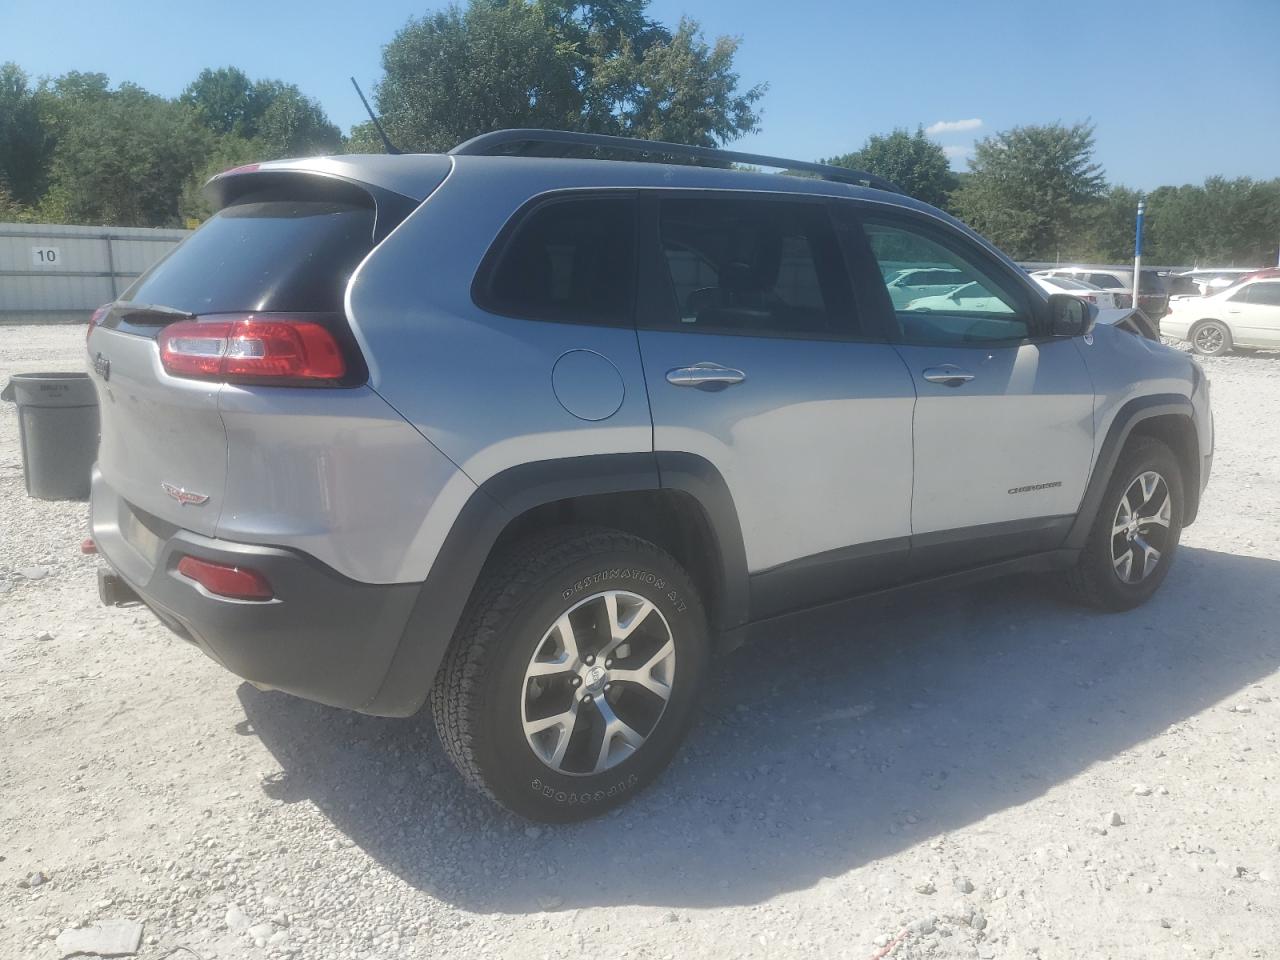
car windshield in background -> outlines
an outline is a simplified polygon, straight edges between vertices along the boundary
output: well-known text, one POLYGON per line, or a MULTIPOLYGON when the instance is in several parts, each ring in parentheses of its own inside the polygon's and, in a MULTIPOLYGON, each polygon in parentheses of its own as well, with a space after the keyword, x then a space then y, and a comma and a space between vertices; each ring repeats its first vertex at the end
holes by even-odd
POLYGON ((140 278, 121 298, 127 301, 168 306, 199 315, 238 312, 341 312, 348 279, 371 248, 375 213, 373 208, 331 201, 274 199, 235 204, 218 212, 177 249, 140 278))

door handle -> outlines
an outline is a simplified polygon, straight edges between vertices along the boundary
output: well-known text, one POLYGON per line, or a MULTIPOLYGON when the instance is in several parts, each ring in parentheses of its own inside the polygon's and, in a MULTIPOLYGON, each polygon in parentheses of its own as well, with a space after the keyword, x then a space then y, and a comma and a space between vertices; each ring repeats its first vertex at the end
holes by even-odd
POLYGON ((927 381, 951 387, 958 387, 974 379, 976 375, 951 364, 944 364, 940 366, 927 368, 922 373, 923 378, 927 381))
POLYGON ((747 375, 741 370, 722 366, 711 362, 701 362, 690 366, 680 367, 669 370, 666 375, 667 382, 677 386, 694 387, 705 390, 718 390, 744 381, 747 375))

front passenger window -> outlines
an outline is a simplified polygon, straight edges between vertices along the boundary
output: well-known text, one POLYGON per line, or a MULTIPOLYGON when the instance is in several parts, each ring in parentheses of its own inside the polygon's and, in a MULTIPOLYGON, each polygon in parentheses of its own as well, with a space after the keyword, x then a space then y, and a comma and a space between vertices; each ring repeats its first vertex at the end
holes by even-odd
POLYGON ((908 224, 866 221, 864 227, 906 342, 927 345, 975 344, 1026 339, 1030 334, 1030 325, 1020 301, 970 259, 928 235, 927 231, 908 224))

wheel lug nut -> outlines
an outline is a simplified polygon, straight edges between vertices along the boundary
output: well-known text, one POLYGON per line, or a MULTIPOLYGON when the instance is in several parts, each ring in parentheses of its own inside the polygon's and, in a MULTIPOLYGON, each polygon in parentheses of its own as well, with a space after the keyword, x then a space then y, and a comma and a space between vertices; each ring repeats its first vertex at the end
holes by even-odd
POLYGON ((603 688, 606 693, 612 689, 612 684, 610 683, 606 683, 603 688))
POLYGON ((576 687, 580 685, 582 681, 580 677, 574 676, 571 681, 572 686, 576 687))
POLYGON ((593 655, 587 655, 584 660, 585 664, 589 665, 593 664, 595 659, 593 655))
POLYGON ((608 659, 605 663, 605 667, 608 668, 612 668, 613 664, 613 660, 612 659, 608 659))
POLYGON ((581 701, 584 704, 589 704, 592 700, 591 695, 584 695, 581 701))

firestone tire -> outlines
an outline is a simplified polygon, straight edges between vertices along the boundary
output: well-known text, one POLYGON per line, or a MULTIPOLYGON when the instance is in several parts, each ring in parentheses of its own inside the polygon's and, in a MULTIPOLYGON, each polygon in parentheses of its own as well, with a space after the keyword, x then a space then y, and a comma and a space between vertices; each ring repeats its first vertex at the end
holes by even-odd
POLYGON ((1185 500, 1181 472, 1175 456, 1165 444, 1153 438, 1140 436, 1130 440, 1115 467, 1085 546, 1074 569, 1068 574, 1068 584, 1077 599, 1091 607, 1114 612, 1129 610, 1149 600, 1169 573, 1180 538, 1185 500))
POLYGON ((431 706, 446 753, 468 783, 518 815, 544 822, 571 822, 596 816, 631 798, 664 771, 689 729, 708 665, 709 645, 702 603, 686 573, 666 552, 643 539, 611 529, 578 527, 552 532, 513 545, 486 564, 431 692, 431 706))

